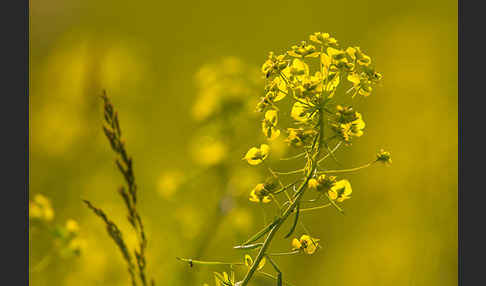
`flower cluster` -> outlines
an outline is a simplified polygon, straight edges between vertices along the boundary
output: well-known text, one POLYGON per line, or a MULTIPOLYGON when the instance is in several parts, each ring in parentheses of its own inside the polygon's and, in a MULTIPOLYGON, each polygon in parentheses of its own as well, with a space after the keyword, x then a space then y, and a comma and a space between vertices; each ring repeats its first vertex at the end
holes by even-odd
POLYGON ((33 199, 29 201, 29 219, 33 220, 37 220, 47 222, 51 222, 54 217, 54 211, 48 198, 41 194, 36 194, 33 199))
POLYGON ((264 182, 258 182, 254 188, 249 191, 249 202, 260 204, 275 204, 276 212, 274 220, 242 244, 234 247, 238 249, 255 249, 259 250, 254 260, 248 255, 244 264, 250 268, 242 280, 237 282, 232 272, 231 276, 219 274, 219 281, 225 285, 246 286, 257 271, 261 271, 261 263, 266 258, 277 273, 277 277, 269 276, 277 280, 277 285, 282 285, 282 273, 271 256, 302 254, 313 255, 320 248, 318 241, 307 229, 299 219, 307 212, 332 207, 343 213, 342 203, 351 198, 352 190, 351 183, 345 178, 338 178, 337 174, 345 174, 366 168, 377 162, 391 163, 391 153, 381 150, 374 160, 361 166, 347 169, 332 170, 324 166, 327 158, 337 159, 335 152, 343 145, 349 145, 364 134, 365 124, 362 114, 352 106, 343 104, 358 96, 369 97, 374 87, 381 79, 382 75, 374 69, 371 58, 360 47, 354 46, 342 48, 336 39, 328 34, 319 32, 310 35, 309 41, 303 41, 281 54, 270 52, 261 69, 265 82, 263 93, 256 105, 256 111, 262 112, 261 131, 268 142, 273 141, 286 132, 284 141, 297 153, 281 160, 305 160, 301 168, 288 171, 275 170, 267 161, 272 154, 269 145, 264 143, 249 149, 243 158, 250 166, 262 166, 268 175, 264 182), (290 242, 290 252, 276 253, 269 253, 270 244, 284 223, 292 216, 294 221, 284 237, 289 239, 300 227, 304 233, 290 242), (282 123, 287 123, 290 119, 290 126, 281 127, 282 123), (310 194, 315 199, 306 199, 305 194, 310 194), (279 117, 287 114, 291 115, 279 121, 279 117), (280 110, 290 105, 290 111, 280 110))
POLYGON ((48 264, 46 263, 42 263, 42 261, 50 261, 51 260, 46 258, 52 255, 57 255, 62 258, 78 257, 86 246, 85 240, 79 237, 79 226, 76 220, 69 219, 63 224, 59 225, 54 222, 54 212, 50 199, 41 194, 36 194, 29 202, 29 215, 30 227, 34 230, 47 230, 47 232, 50 236, 53 246, 52 251, 47 254, 43 260, 33 267, 34 272, 39 271, 48 264))

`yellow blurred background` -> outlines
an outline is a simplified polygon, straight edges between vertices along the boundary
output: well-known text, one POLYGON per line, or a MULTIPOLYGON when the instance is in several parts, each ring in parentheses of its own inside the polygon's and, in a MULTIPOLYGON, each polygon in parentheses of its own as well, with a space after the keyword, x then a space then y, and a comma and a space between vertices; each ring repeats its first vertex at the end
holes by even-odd
MULTIPOLYGON (((270 51, 282 52, 317 31, 328 32, 344 45, 359 45, 371 57, 384 78, 371 96, 359 104, 367 125, 365 135, 351 146, 339 151, 337 155, 348 167, 368 162, 381 147, 391 151, 393 158, 392 167, 378 166, 348 176, 353 185, 353 198, 345 203, 346 215, 342 216, 330 208, 304 215, 302 220, 315 236, 320 238, 324 249, 313 256, 284 257, 278 260, 285 279, 296 285, 457 285, 457 124, 457 1, 451 1, 202 1, 85 1, 31 0, 30 7, 30 197, 40 193, 50 200, 55 213, 50 225, 62 225, 69 219, 77 220, 83 245, 80 257, 55 256, 41 268, 30 272, 30 285, 130 285, 126 267, 118 250, 108 236, 101 221, 82 204, 82 199, 88 199, 105 210, 124 232, 128 244, 134 245, 136 237, 131 233, 121 199, 115 191, 122 181, 113 162, 114 156, 101 130, 102 114, 101 90, 105 89, 119 113, 121 126, 129 153, 133 155, 135 172, 140 192, 140 209, 148 235, 148 271, 158 285, 213 285, 213 272, 224 268, 190 267, 177 261, 176 256, 235 261, 244 255, 231 248, 257 231, 263 225, 261 208, 247 201, 247 194, 262 176, 240 159, 249 148, 263 142, 258 115, 236 115, 231 130, 221 125, 202 126, 194 107, 199 100, 210 102, 212 94, 237 86, 235 93, 248 97, 250 110, 264 91, 258 70, 270 51), (225 78, 222 86, 209 91, 200 78, 205 71, 225 78)), ((40 225, 30 223, 30 267, 35 268, 56 246, 40 225)), ((271 247, 277 250, 288 249, 290 242, 279 238, 271 247)), ((256 278, 251 285, 275 285, 272 281, 256 278)))

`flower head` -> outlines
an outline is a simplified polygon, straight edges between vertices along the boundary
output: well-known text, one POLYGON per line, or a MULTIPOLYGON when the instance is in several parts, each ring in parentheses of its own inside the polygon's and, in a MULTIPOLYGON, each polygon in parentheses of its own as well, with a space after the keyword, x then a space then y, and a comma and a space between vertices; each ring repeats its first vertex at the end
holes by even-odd
POLYGON ((267 78, 275 74, 277 74, 281 71, 287 66, 287 62, 285 59, 286 55, 281 55, 275 56, 274 52, 270 52, 268 58, 264 63, 262 66, 261 70, 265 77, 267 78))
POLYGON ((249 200, 253 202, 262 203, 267 203, 271 201, 270 192, 265 188, 265 184, 261 183, 260 183, 256 185, 252 191, 251 191, 249 200))
POLYGON ((336 123, 331 125, 332 128, 342 140, 346 142, 350 142, 353 137, 359 137, 363 135, 363 129, 365 128, 365 124, 360 113, 350 111, 350 109, 343 109, 339 110, 339 108, 343 108, 338 106, 338 110, 336 123))
POLYGON ((29 218, 31 219, 35 219, 48 222, 51 221, 54 217, 54 211, 48 198, 40 194, 36 194, 33 199, 29 201, 29 218))
POLYGON ((316 131, 312 129, 305 130, 302 128, 287 128, 288 136, 286 140, 285 140, 288 144, 292 146, 299 147, 303 146, 305 144, 309 144, 313 137, 316 135, 317 131, 316 131))
POLYGON ((317 51, 316 47, 312 45, 308 45, 305 41, 302 41, 301 44, 292 46, 290 51, 287 51, 288 55, 299 58, 308 57, 317 57, 319 56, 319 52, 317 51))
POLYGON ((319 246, 318 242, 319 240, 320 239, 309 237, 311 236, 306 235, 302 235, 300 239, 295 238, 292 240, 292 244, 293 250, 301 250, 305 252, 307 254, 312 254, 316 251, 319 246))
POLYGON ((305 103, 298 101, 294 103, 294 104, 291 111, 291 117, 295 120, 299 122, 305 123, 314 118, 315 114, 317 114, 318 113, 314 112, 313 104, 309 102, 305 103))
POLYGON ((352 189, 350 184, 348 180, 344 179, 337 182, 329 189, 328 194, 330 199, 339 202, 341 202, 347 199, 351 198, 352 189))
POLYGON ((316 32, 310 36, 310 40, 316 43, 321 44, 325 46, 337 46, 337 41, 336 39, 332 37, 327 33, 316 32))
POLYGON ((349 55, 352 60, 357 62, 359 65, 364 66, 369 66, 371 62, 371 58, 365 54, 360 50, 360 47, 348 47, 346 50, 347 55, 349 55))
POLYGON ((308 187, 312 189, 314 189, 318 191, 325 191, 323 192, 330 190, 336 183, 336 177, 334 176, 328 176, 324 174, 323 174, 319 176, 320 177, 310 179, 308 183, 308 187))
POLYGON ((70 234, 75 235, 79 232, 79 227, 78 222, 72 219, 68 219, 65 226, 66 229, 70 234))
POLYGON ((386 151, 383 149, 381 149, 377 154, 377 161, 381 162, 385 164, 390 164, 392 163, 391 154, 390 152, 386 151))
POLYGON ((268 157, 269 151, 269 146, 265 144, 261 144, 260 147, 261 148, 253 147, 248 151, 243 159, 248 161, 247 162, 251 165, 257 165, 261 163, 268 157))

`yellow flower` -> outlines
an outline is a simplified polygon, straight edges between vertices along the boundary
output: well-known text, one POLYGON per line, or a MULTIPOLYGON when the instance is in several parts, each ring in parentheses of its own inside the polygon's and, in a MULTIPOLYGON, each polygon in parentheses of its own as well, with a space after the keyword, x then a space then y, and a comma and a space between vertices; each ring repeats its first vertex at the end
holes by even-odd
MULTIPOLYGON (((328 47, 327 49, 327 53, 333 66, 339 69, 343 69, 348 72, 352 71, 354 68, 354 64, 348 60, 348 56, 352 62, 352 60, 348 54, 344 51, 339 49, 336 49, 332 47, 328 47)), ((321 58, 321 62, 323 60, 322 56, 321 58)))
POLYGON ((277 74, 287 66, 287 62, 285 59, 285 55, 283 55, 275 56, 273 52, 270 52, 268 58, 264 63, 262 66, 261 70, 265 77, 267 78, 274 74, 277 74))
POLYGON ((304 77, 309 75, 309 66, 303 61, 301 59, 295 58, 290 66, 285 68, 286 69, 282 70, 282 74, 288 79, 286 80, 290 80, 291 82, 295 80, 302 80, 304 77))
POLYGON ((346 50, 346 52, 350 57, 353 61, 357 61, 358 64, 364 66, 369 66, 371 62, 371 58, 365 54, 360 50, 360 47, 348 47, 346 50))
POLYGON ((328 192, 329 198, 338 202, 341 202, 347 199, 351 198, 352 189, 350 184, 348 180, 344 179, 335 183, 328 192))
POLYGON ((377 161, 387 164, 391 164, 392 163, 391 154, 390 152, 386 151, 383 149, 381 149, 377 154, 377 161))
POLYGON ((314 42, 319 44, 331 46, 330 45, 336 46, 337 45, 337 41, 336 39, 332 37, 327 33, 316 32, 310 36, 310 40, 314 42))
POLYGON ((227 146, 222 142, 224 141, 214 138, 205 136, 197 139, 193 144, 192 151, 194 159, 198 164, 206 166, 213 166, 218 164, 222 162, 226 158, 227 154, 227 146))
POLYGON ((71 253, 77 256, 79 256, 86 248, 87 244, 86 240, 78 238, 75 238, 71 240, 67 246, 66 252, 65 254, 71 253))
POLYGON ((297 147, 300 147, 306 144, 310 143, 311 139, 317 134, 317 131, 310 129, 309 130, 305 130, 301 128, 295 129, 297 128, 287 128, 287 130, 289 134, 285 141, 286 142, 290 145, 297 147))
POLYGON ((66 230, 71 234, 76 235, 79 231, 79 227, 78 223, 74 220, 72 219, 68 219, 65 226, 66 230))
MULTIPOLYGON (((247 267, 251 267, 253 265, 253 261, 250 255, 246 254, 245 257, 245 264, 247 267)), ((258 266, 256 270, 261 270, 264 266, 266 261, 265 257, 263 257, 258 266)))
POLYGON ((253 147, 248 151, 243 159, 248 161, 247 162, 251 165, 257 165, 261 163, 268 157, 269 151, 269 146, 265 144, 261 144, 260 147, 261 148, 253 147))
POLYGON ((312 45, 308 45, 305 41, 302 41, 300 45, 295 45, 291 47, 291 51, 287 51, 288 55, 299 58, 308 57, 318 57, 319 53, 316 49, 316 47, 312 45))
POLYGON ((293 250, 301 250, 303 251, 307 254, 313 254, 317 249, 319 245, 318 244, 319 239, 310 237, 311 236, 306 235, 302 235, 300 239, 295 238, 292 240, 292 244, 293 250))
POLYGON ((338 121, 336 124, 331 125, 331 126, 335 132, 336 132, 339 137, 346 142, 350 142, 351 141, 353 137, 359 137, 363 135, 363 130, 365 127, 365 123, 362 118, 361 114, 357 112, 355 112, 354 117, 355 118, 353 121, 347 122, 342 123, 338 121))
POLYGON ((54 217, 54 211, 48 198, 40 194, 36 194, 33 200, 29 201, 29 218, 34 219, 42 220, 47 222, 51 221, 54 217))
POLYGON ((271 102, 277 102, 285 98, 287 91, 287 86, 284 80, 280 77, 276 77, 265 86, 265 90, 267 94, 271 92, 274 95, 270 95, 271 102))
POLYGON ((297 121, 302 122, 304 123, 309 121, 316 113, 314 113, 312 109, 313 105, 313 104, 309 102, 307 104, 297 101, 299 102, 295 102, 292 108, 291 113, 291 117, 297 121))
POLYGON ((359 113, 354 111, 354 109, 350 106, 345 106, 337 105, 336 108, 337 112, 336 113, 336 117, 337 117, 336 121, 340 123, 348 123, 355 122, 361 118, 362 118, 361 114, 359 113))
POLYGON ((251 191, 249 200, 253 202, 262 203, 267 203, 271 201, 271 197, 269 195, 269 191, 265 188, 265 184, 261 183, 259 185, 258 183, 252 191, 251 191))
POLYGON ((317 178, 318 179, 313 178, 309 180, 308 185, 309 188, 314 189, 318 191, 327 191, 333 187, 335 185, 336 181, 336 177, 334 176, 327 176, 325 174, 321 175, 317 178))
POLYGON ((184 183, 184 177, 181 171, 171 170, 163 173, 158 180, 157 185, 157 190, 158 194, 167 199, 171 198, 177 191, 179 189, 180 185, 184 183))
POLYGON ((335 62, 347 61, 345 52, 339 49, 334 48, 332 47, 328 47, 327 49, 327 53, 332 60, 337 61, 335 62))
POLYGON ((269 140, 273 140, 277 138, 280 134, 280 129, 279 131, 276 127, 278 122, 278 112, 275 110, 269 110, 265 113, 265 117, 262 123, 262 129, 263 133, 269 140))
POLYGON ((309 180, 308 183, 308 187, 312 189, 317 189, 319 185, 318 181, 314 178, 313 178, 309 180))
MULTIPOLYGON (((366 97, 370 95, 372 90, 372 82, 365 73, 361 73, 359 76, 357 73, 352 73, 348 75, 347 79, 353 84, 353 88, 354 92, 353 91, 352 97, 359 93, 359 94, 364 96, 366 97)), ((381 74, 377 73, 376 73, 378 78, 381 78, 381 74)))

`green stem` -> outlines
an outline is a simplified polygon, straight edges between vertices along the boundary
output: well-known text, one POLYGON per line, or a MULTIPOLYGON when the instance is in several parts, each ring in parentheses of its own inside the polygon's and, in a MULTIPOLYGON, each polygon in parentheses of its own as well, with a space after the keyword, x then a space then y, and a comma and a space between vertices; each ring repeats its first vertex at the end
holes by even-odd
MULTIPOLYGON (((261 271, 259 271, 258 274, 260 274, 268 278, 275 280, 279 279, 278 278, 268 273, 261 271)), ((294 285, 288 282, 284 281, 283 282, 282 280, 283 284, 290 286, 294 286, 294 285)))
POLYGON ((329 207, 330 205, 331 207, 331 203, 329 203, 327 204, 315 207, 300 209, 301 212, 303 212, 317 210, 329 207))
POLYGON ((278 231, 283 224, 297 206, 305 193, 306 187, 308 182, 313 175, 317 167, 316 160, 321 150, 322 141, 325 121, 322 110, 319 113, 319 130, 318 139, 317 150, 310 162, 311 165, 303 183, 299 187, 294 197, 296 197, 289 206, 284 212, 278 220, 277 218, 277 223, 272 227, 261 248, 260 249, 254 262, 249 270, 246 274, 242 281, 237 283, 238 286, 246 286, 249 282, 253 276, 259 264, 263 258, 271 242, 278 231))
POLYGON ((252 266, 247 273, 244 278, 238 286, 246 286, 249 282, 256 270, 260 262, 265 255, 265 253, 269 246, 273 238, 280 228, 285 220, 286 220, 293 211, 297 205, 301 198, 305 192, 305 188, 312 175, 313 171, 316 168, 314 167, 311 172, 307 175, 306 179, 300 186, 297 192, 296 198, 292 203, 285 211, 282 215, 281 219, 277 223, 275 226, 273 226, 258 254, 252 266))
POLYGON ((301 252, 297 250, 297 251, 288 252, 278 253, 271 253, 265 254, 268 256, 266 257, 271 256, 280 256, 291 255, 298 254, 301 252))
POLYGON ((352 172, 356 171, 369 167, 376 162, 376 161, 377 160, 373 161, 364 165, 357 167, 348 169, 332 170, 319 171, 318 174, 327 174, 344 173, 352 172))
POLYGON ((306 155, 306 153, 304 152, 290 157, 284 158, 279 159, 281 160, 290 160, 297 159, 306 155))
POLYGON ((330 156, 342 145, 342 141, 341 141, 339 142, 338 142, 334 148, 327 154, 318 161, 318 165, 319 164, 329 157, 330 156))
POLYGON ((203 265, 209 265, 213 266, 224 265, 243 265, 245 264, 241 262, 231 263, 227 262, 209 261, 205 261, 189 259, 177 257, 176 258, 181 261, 186 262, 192 267, 192 265, 196 264, 203 265))
POLYGON ((301 173, 305 171, 305 169, 299 169, 297 170, 285 172, 274 171, 275 174, 280 175, 284 175, 297 174, 301 173))

